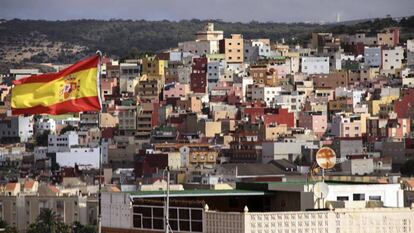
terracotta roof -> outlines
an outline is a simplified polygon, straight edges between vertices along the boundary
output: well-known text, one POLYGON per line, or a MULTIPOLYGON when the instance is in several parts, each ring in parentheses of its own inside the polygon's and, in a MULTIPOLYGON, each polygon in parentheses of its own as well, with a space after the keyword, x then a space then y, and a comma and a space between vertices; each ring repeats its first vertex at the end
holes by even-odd
POLYGON ((388 184, 389 183, 387 178, 378 178, 377 180, 379 184, 388 184))
POLYGON ((413 188, 414 186, 414 179, 407 179, 406 182, 409 186, 413 188))
POLYGON ((60 191, 56 186, 49 184, 48 187, 53 193, 59 193, 60 191))
POLYGON ((14 191, 16 189, 17 183, 9 183, 5 186, 5 190, 8 191, 14 191))
POLYGON ((24 189, 32 189, 34 187, 35 181, 31 180, 27 180, 24 185, 24 189))

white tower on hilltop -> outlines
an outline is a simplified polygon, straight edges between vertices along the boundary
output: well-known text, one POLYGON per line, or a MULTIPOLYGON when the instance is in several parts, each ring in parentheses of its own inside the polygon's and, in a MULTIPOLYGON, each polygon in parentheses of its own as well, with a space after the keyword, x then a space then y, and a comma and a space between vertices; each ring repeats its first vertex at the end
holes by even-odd
POLYGON ((336 22, 339 23, 340 21, 340 13, 337 13, 336 18, 336 22))

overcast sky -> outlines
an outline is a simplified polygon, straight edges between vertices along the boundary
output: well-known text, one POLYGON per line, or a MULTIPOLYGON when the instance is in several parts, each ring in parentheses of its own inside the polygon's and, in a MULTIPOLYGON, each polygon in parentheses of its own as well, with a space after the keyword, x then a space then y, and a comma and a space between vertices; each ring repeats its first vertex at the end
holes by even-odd
POLYGON ((63 20, 72 19, 109 19, 113 18, 132 19, 161 20, 165 19, 170 20, 193 19, 221 19, 227 21, 237 21, 248 22, 253 20, 258 21, 293 22, 303 22, 307 21, 316 22, 324 21, 329 22, 335 21, 338 12, 342 21, 357 19, 384 17, 388 14, 394 17, 414 15, 414 0, 0 0, 0 18, 10 19, 14 18, 31 19, 63 20))

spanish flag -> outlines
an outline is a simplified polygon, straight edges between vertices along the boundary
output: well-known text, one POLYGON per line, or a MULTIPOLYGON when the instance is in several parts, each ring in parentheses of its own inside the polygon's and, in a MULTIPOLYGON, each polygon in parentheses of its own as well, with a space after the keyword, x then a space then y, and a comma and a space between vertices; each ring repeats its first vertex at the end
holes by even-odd
POLYGON ((13 115, 28 114, 48 114, 55 115, 87 111, 101 111, 101 105, 99 79, 100 57, 101 56, 98 55, 82 60, 67 68, 57 73, 53 73, 26 77, 13 82, 11 107, 13 115))

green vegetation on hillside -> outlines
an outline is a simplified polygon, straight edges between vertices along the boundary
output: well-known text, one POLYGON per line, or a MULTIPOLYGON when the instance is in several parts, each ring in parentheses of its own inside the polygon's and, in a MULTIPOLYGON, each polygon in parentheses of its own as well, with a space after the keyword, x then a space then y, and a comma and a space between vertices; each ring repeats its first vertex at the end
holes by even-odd
POLYGON ((216 20, 188 20, 176 21, 114 20, 105 21, 101 20, 81 20, 59 21, 29 20, 10 20, 0 24, 0 51, 6 47, 14 44, 18 46, 24 44, 26 49, 28 45, 35 46, 44 46, 58 48, 59 53, 53 58, 48 57, 45 53, 38 53, 29 60, 33 62, 70 62, 77 59, 81 56, 92 53, 98 49, 108 54, 121 57, 139 56, 141 54, 149 52, 155 52, 165 49, 176 47, 179 41, 193 40, 197 31, 201 30, 207 22, 214 22, 216 30, 223 30, 226 36, 235 33, 242 33, 245 39, 260 38, 268 38, 272 41, 279 41, 283 38, 287 44, 303 44, 310 38, 311 32, 352 33, 360 31, 374 33, 386 27, 393 26, 402 26, 402 41, 414 35, 414 15, 399 22, 389 18, 372 20, 349 25, 336 24, 326 25, 298 23, 275 23, 271 22, 263 23, 258 22, 242 23, 233 23, 216 20), (48 42, 39 42, 39 38, 48 42), (78 46, 75 51, 74 45, 78 46))

